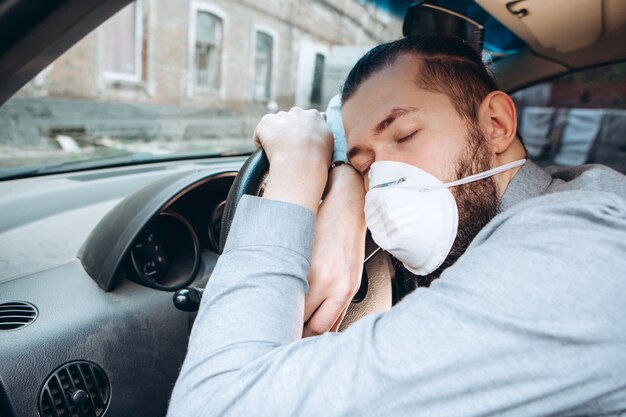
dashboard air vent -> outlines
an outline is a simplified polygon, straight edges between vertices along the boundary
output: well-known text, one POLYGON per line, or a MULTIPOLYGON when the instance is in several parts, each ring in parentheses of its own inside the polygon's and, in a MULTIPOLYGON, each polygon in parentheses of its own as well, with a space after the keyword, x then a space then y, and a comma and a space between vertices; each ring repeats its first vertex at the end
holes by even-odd
POLYGON ((0 331, 4 331, 15 330, 26 326, 34 321, 37 316, 37 309, 32 304, 22 301, 10 301, 6 302, 0 303, 0 331))
POLYGON ((106 410, 110 400, 110 385, 105 373, 100 367, 92 363, 84 361, 75 361, 64 365, 53 372, 46 381, 40 394, 39 407, 41 417, 101 417, 106 410))

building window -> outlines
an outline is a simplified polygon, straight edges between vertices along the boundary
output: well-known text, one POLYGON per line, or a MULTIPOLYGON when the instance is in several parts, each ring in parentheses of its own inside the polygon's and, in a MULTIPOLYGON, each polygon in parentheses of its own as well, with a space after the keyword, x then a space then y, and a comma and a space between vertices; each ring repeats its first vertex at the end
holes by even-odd
POLYGON ((256 31, 256 44, 254 66, 254 96, 255 100, 266 101, 270 99, 271 95, 271 90, 273 47, 273 40, 272 36, 264 32, 256 31))
POLYGON ((218 17, 210 13, 203 11, 198 11, 196 17, 195 45, 194 68, 194 83, 196 87, 216 89, 219 87, 222 26, 222 20, 218 17))
POLYGON ((102 25, 102 48, 102 70, 105 78, 137 82, 141 79, 142 69, 142 61, 141 57, 143 36, 142 19, 142 7, 141 0, 137 0, 124 8, 102 25))
POLYGON ((313 83, 311 92, 310 101, 313 104, 321 104, 323 74, 325 59, 324 55, 317 53, 315 57, 315 64, 313 78, 313 83))

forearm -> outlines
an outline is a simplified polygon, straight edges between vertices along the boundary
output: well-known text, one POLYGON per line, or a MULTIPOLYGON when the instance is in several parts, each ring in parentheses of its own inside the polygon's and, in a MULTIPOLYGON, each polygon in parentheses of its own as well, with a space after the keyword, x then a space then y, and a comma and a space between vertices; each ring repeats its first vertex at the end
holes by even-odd
MULTIPOLYGON (((211 333, 210 339, 201 342, 202 350, 213 349, 219 350, 228 345, 233 346, 244 343, 247 358, 254 358, 260 351, 251 347, 250 339, 259 345, 261 351, 299 339, 302 329, 303 301, 307 288, 307 275, 310 265, 315 220, 315 216, 302 206, 279 201, 267 201, 267 195, 263 199, 246 196, 242 199, 224 251, 205 290, 201 308, 193 330, 190 351, 196 339, 204 339, 203 334, 211 333)), ((350 166, 340 166, 331 171, 329 190, 322 210, 334 210, 347 216, 345 220, 353 225, 350 230, 358 244, 350 246, 362 252, 365 227, 362 211, 364 192, 360 178, 350 166)), ((241 362, 247 361, 246 357, 240 357, 241 362)))
POLYGON ((314 216, 310 211, 295 205, 248 196, 244 196, 241 201, 226 246, 206 287, 199 312, 191 336, 188 356, 181 375, 187 386, 226 373, 236 370, 274 348, 298 339, 301 335, 303 311, 303 300, 307 287, 306 277, 309 267, 314 221, 314 216))
POLYGON ((279 201, 295 204, 307 208, 315 214, 317 212, 322 193, 327 180, 328 158, 323 158, 317 159, 313 157, 300 160, 275 158, 270 167, 268 178, 268 182, 265 189, 264 198, 279 201))
MULTIPOLYGON (((182 384, 175 392, 186 392, 201 384, 203 394, 214 394, 231 376, 265 355, 300 338, 302 333, 304 296, 307 290, 307 275, 310 265, 315 217, 309 210, 297 205, 245 196, 242 200, 224 251, 205 290, 202 304, 191 335, 188 355, 179 380, 182 384)), ((355 177, 350 166, 332 169, 326 204, 332 202, 356 212, 356 225, 363 223, 358 217, 362 212, 362 186, 359 176, 355 177)), ((182 400, 175 394, 172 399, 182 400)))
POLYGON ((343 164, 331 170, 329 174, 328 179, 326 194, 324 201, 326 206, 332 206, 334 210, 348 208, 359 217, 363 214, 363 210, 365 197, 365 190, 361 176, 354 168, 347 164, 343 164))
POLYGON ((364 205, 365 193, 361 177, 352 166, 345 164, 330 170, 327 192, 320 210, 317 227, 323 229, 325 222, 334 227, 332 235, 325 235, 324 239, 332 239, 337 243, 339 250, 351 250, 359 252, 360 256, 346 256, 346 259, 358 259, 359 263, 363 259, 364 243, 366 227, 363 209, 364 205), (335 227, 340 223, 343 227, 335 227))
POLYGON ((306 324, 302 335, 306 337, 337 330, 351 300, 358 289, 361 281, 364 253, 366 228, 363 209, 364 201, 364 191, 360 175, 350 165, 341 165, 330 170, 326 196, 319 209, 316 225, 315 238, 311 268, 309 274, 309 290, 305 299, 305 318, 306 324))
MULTIPOLYGON (((364 215, 364 209, 365 191, 361 177, 353 167, 345 164, 330 170, 327 192, 318 217, 318 222, 327 222, 332 225, 340 222, 344 227, 335 227, 331 238, 335 240, 345 249, 358 250, 361 254, 364 249, 364 242, 366 227, 364 215)), ((361 260, 362 256, 355 258, 361 260)), ((345 259, 352 259, 351 256, 345 259)))

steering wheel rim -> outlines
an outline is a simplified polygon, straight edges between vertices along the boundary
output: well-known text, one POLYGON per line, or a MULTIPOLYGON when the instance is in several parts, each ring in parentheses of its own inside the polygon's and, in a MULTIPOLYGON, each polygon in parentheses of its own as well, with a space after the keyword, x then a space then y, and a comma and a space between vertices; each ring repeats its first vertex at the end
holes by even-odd
MULTIPOLYGON (((353 299, 339 328, 341 332, 364 316, 372 312, 388 310, 392 306, 394 295, 393 287, 395 276, 395 269, 390 255, 378 248, 373 241, 368 232, 366 243, 366 256, 364 262, 361 288, 367 289, 364 295, 362 290, 357 293, 358 299, 353 299)), ((219 254, 223 252, 228 235, 240 201, 243 195, 258 196, 269 168, 269 161, 263 149, 259 148, 251 154, 238 173, 228 194, 223 214, 219 244, 219 254)))
POLYGON ((244 195, 249 195, 258 196, 264 179, 269 169, 269 161, 263 149, 259 147, 246 161, 238 173, 228 193, 224 209, 221 225, 221 229, 219 241, 219 254, 223 252, 225 245, 239 202, 244 195))

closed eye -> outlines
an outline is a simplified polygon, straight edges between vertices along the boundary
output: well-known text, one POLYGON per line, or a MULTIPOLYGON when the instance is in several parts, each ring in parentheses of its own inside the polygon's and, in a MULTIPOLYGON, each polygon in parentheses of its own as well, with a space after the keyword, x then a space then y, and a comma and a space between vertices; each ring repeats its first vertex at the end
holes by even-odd
POLYGON ((408 135, 403 137, 396 140, 397 143, 403 143, 410 140, 411 139, 416 136, 416 134, 420 131, 418 130, 415 131, 408 135))
POLYGON ((361 164, 358 168, 358 170, 361 174, 363 176, 367 175, 367 173, 371 164, 373 161, 373 159, 371 159, 361 164))

